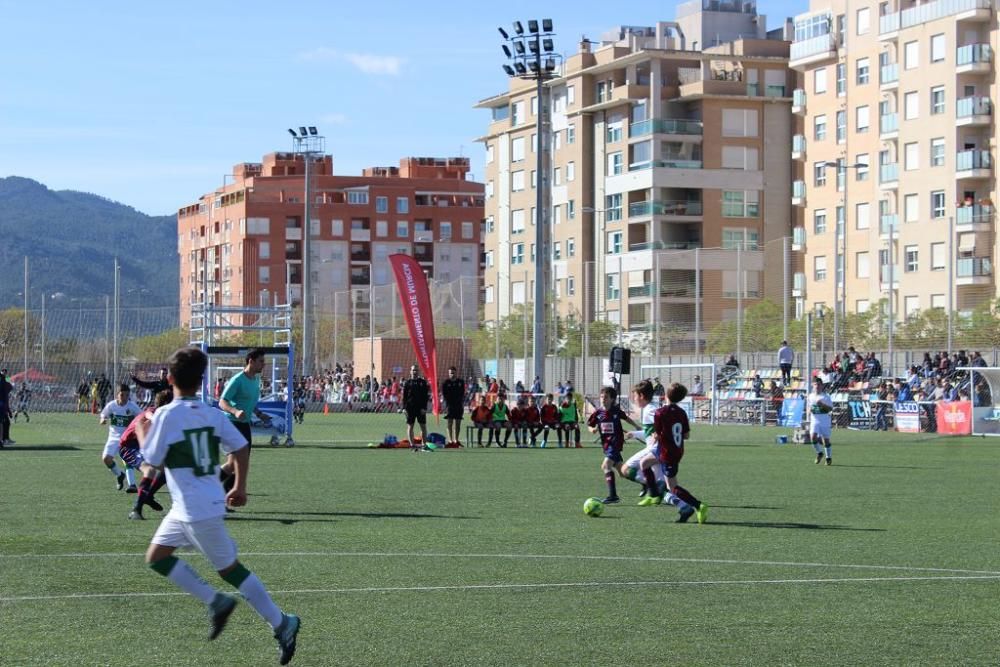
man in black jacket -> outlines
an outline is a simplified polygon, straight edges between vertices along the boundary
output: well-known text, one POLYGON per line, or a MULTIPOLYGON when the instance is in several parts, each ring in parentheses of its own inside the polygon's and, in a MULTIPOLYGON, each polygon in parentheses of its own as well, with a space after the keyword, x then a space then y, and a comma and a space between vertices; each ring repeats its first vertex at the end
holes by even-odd
MULTIPOLYGON (((144 381, 137 378, 134 374, 130 374, 131 379, 136 386, 145 389, 150 390, 150 396, 154 397, 159 393, 172 388, 167 380, 167 368, 161 368, 159 379, 155 381, 144 381)), ((152 404, 152 399, 148 403, 152 404)))
POLYGON ((445 405, 448 434, 448 443, 461 446, 460 438, 461 434, 460 428, 464 410, 465 384, 464 379, 457 377, 457 368, 453 366, 448 369, 448 378, 441 384, 441 392, 445 405))
POLYGON ((0 447, 15 444, 10 438, 10 395, 14 388, 12 384, 7 380, 7 368, 0 370, 0 447))
POLYGON ((406 415, 407 431, 407 436, 411 449, 416 450, 421 448, 415 445, 413 424, 419 422, 422 441, 425 448, 427 440, 426 421, 426 412, 430 389, 426 380, 419 376, 418 367, 413 365, 410 371, 410 378, 403 383, 403 407, 406 415))

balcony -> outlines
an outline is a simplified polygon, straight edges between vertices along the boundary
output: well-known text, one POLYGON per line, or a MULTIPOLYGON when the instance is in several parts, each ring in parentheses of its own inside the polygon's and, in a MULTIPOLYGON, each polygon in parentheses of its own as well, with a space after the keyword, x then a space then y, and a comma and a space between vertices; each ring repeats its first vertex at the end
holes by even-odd
POLYGON ((958 258, 955 265, 956 275, 956 285, 988 285, 992 283, 992 260, 988 257, 975 257, 971 258, 958 258))
POLYGON ((892 113, 888 114, 884 114, 880 116, 880 138, 885 140, 898 138, 899 121, 899 117, 898 113, 892 113))
POLYGON ((956 126, 990 126, 992 119, 992 107, 990 97, 969 97, 958 99, 956 107, 956 126))
POLYGON ((793 91, 792 106, 791 110, 793 114, 804 114, 806 109, 806 93, 804 89, 796 89, 793 91))
POLYGON ((640 286, 629 287, 627 292, 630 299, 636 298, 651 297, 653 293, 654 286, 651 284, 645 284, 640 286))
POLYGON ((370 228, 352 228, 350 240, 360 242, 371 242, 371 232, 370 228))
POLYGON ((682 241, 661 241, 657 242, 644 242, 629 244, 629 252, 636 252, 652 250, 693 250, 702 247, 701 243, 697 241, 692 241, 688 242, 682 241))
POLYGON ((800 134, 797 134, 792 137, 792 159, 794 160, 803 159, 805 155, 806 139, 804 135, 800 134))
POLYGON ((629 137, 641 137, 656 134, 675 135, 683 137, 701 137, 703 133, 703 124, 701 120, 678 119, 650 119, 630 124, 629 137))
POLYGON ((883 214, 880 218, 879 233, 880 239, 887 240, 891 237, 894 239, 898 238, 899 227, 898 224, 898 214, 883 214))
POLYGON ((640 217, 646 217, 656 215, 695 218, 702 216, 703 211, 702 202, 698 201, 690 201, 674 200, 662 201, 655 200, 651 201, 634 202, 629 205, 628 212, 629 218, 640 217))
POLYGON ((806 281, 804 273, 798 272, 793 275, 792 297, 804 297, 806 290, 806 281))
POLYGON ((899 167, 898 163, 889 163, 880 165, 879 170, 879 182, 880 188, 884 190, 889 189, 896 189, 898 186, 898 179, 899 167))
POLYGON ((955 222, 957 228, 959 232, 978 231, 989 231, 992 225, 994 216, 994 211, 993 206, 977 204, 970 206, 961 206, 956 209, 955 222))
POLYGON ((352 249, 351 254, 351 262, 367 262, 371 261, 371 254, 370 250, 366 249, 357 249, 359 250, 352 249))
POLYGON ((901 272, 899 266, 882 265, 879 270, 880 288, 881 291, 894 290, 899 288, 899 275, 901 272))
POLYGON ((791 43, 789 58, 789 67, 796 68, 836 57, 837 53, 836 39, 832 32, 805 40, 791 43))
POLYGON ((990 178, 992 173, 991 155, 988 151, 975 149, 958 152, 956 158, 955 176, 957 180, 970 179, 981 179, 990 178))
POLYGON ((629 171, 631 172, 654 168, 692 169, 701 169, 703 165, 702 160, 666 159, 667 160, 650 161, 639 163, 634 163, 629 165, 629 171))
POLYGON ((880 39, 893 39, 899 30, 918 25, 949 16, 955 16, 957 20, 980 21, 989 21, 991 13, 991 0, 939 0, 880 17, 879 29, 880 39))
POLYGON ((899 68, 898 63, 892 63, 880 67, 880 90, 889 90, 898 87, 899 77, 899 68))
POLYGON ((805 249, 806 239, 806 231, 804 227, 794 227, 792 236, 791 249, 794 251, 802 251, 805 249))
POLYGON ((434 234, 432 230, 424 229, 414 229, 414 243, 430 243, 434 242, 434 234))
POLYGON ((958 48, 956 58, 956 73, 989 73, 992 68, 992 50, 989 44, 973 44, 964 46, 958 48))
POLYGON ((806 183, 802 180, 797 180, 793 182, 792 195, 792 206, 804 206, 806 201, 806 183))

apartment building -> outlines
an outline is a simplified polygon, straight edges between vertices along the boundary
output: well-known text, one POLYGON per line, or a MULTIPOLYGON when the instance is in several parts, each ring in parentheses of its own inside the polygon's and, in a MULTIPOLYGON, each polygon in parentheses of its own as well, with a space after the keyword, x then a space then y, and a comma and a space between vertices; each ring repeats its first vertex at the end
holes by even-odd
POLYGON ((544 91, 551 99, 551 119, 540 124, 535 82, 511 79, 508 90, 476 104, 492 113, 488 131, 481 139, 486 148, 485 320, 503 318, 534 295, 535 187, 549 187, 552 205, 541 217, 549 232, 550 286, 557 314, 612 321, 632 332, 650 331, 654 322, 687 330, 682 347, 694 344, 693 324, 709 325, 736 317, 738 304, 746 308, 766 296, 781 302, 783 295, 783 263, 790 264, 791 208, 791 94, 796 78, 788 66, 788 28, 769 32, 753 1, 696 0, 678 5, 676 20, 649 27, 622 26, 594 41, 584 40, 544 91), (544 166, 541 181, 535 172, 537 132, 551 147, 551 163, 544 166))
POLYGON ((796 247, 804 251, 804 272, 794 277, 798 310, 841 303, 842 312, 863 312, 879 303, 901 320, 929 307, 967 311, 998 294, 995 278, 994 200, 996 187, 992 158, 997 143, 992 101, 996 98, 993 45, 997 37, 995 13, 989 0, 888 1, 862 0, 812 0, 809 13, 795 17, 790 65, 800 73, 801 88, 794 92, 793 112, 801 116, 801 133, 794 137, 793 156, 800 161, 800 179, 794 183, 793 202, 802 209, 801 226, 795 229, 796 247))
MULTIPOLYGON (((467 321, 474 321, 479 296, 484 185, 468 180, 469 158, 403 158, 398 167, 365 168, 361 176, 334 175, 331 155, 315 156, 310 165, 311 262, 315 312, 346 316, 353 309, 389 313, 391 304, 368 304, 368 285, 389 285, 394 279, 387 258, 392 253, 413 254, 431 279, 445 283, 462 279, 470 291, 464 304, 467 321)), ((231 181, 178 211, 178 232, 181 263, 179 287, 182 325, 189 323, 192 303, 207 303, 236 306, 298 305, 302 298, 305 162, 301 154, 279 152, 266 155, 261 163, 236 164, 231 181)))

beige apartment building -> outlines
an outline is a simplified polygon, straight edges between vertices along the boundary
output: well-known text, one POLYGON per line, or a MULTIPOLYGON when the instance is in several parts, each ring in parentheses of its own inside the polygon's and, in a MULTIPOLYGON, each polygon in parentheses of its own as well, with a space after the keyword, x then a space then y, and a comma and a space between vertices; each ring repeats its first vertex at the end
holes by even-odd
POLYGON ((788 67, 790 26, 769 33, 752 0, 696 0, 678 5, 676 20, 649 27, 622 26, 593 41, 584 39, 544 90, 551 96, 552 120, 540 130, 535 82, 512 79, 508 90, 477 104, 493 114, 487 133, 479 139, 485 144, 485 320, 501 319, 533 298, 537 186, 550 188, 551 207, 540 220, 550 232, 550 288, 558 315, 619 322, 629 333, 649 332, 654 323, 684 332, 673 344, 690 350, 712 324, 733 317, 765 296, 780 302, 791 286, 792 171, 791 137, 794 132, 791 97, 796 75, 788 67), (536 171, 537 132, 553 148, 540 183, 536 171))
POLYGON ((796 17, 789 64, 800 73, 801 88, 795 91, 793 110, 803 120, 793 142, 793 157, 800 161, 801 180, 794 182, 793 203, 801 208, 801 226, 795 229, 796 247, 804 251, 804 272, 794 277, 798 311, 821 305, 832 309, 836 296, 845 312, 863 312, 881 302, 887 311, 891 295, 895 318, 902 319, 927 308, 952 308, 963 313, 998 294, 994 273, 994 202, 996 183, 992 160, 997 137, 992 108, 996 94, 993 55, 997 38, 996 19, 990 0, 887 1, 863 0, 812 0, 809 12, 796 17))

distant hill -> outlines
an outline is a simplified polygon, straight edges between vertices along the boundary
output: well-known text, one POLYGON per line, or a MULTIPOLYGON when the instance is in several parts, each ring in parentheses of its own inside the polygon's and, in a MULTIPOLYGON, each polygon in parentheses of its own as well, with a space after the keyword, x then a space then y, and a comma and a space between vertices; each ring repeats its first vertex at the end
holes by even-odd
MULTIPOLYGON (((0 179, 0 308, 21 305, 22 297, 16 296, 23 286, 23 257, 28 255, 30 263, 30 286, 34 304, 42 291, 49 295, 62 293, 68 298, 94 298, 93 305, 103 296, 113 292, 114 278, 113 265, 116 254, 121 264, 121 288, 124 295, 127 290, 137 290, 122 299, 125 305, 171 306, 178 302, 179 259, 177 253, 176 219, 172 216, 148 216, 131 207, 94 194, 72 191, 54 191, 31 179, 13 176, 0 179)), ((66 307, 66 299, 62 299, 60 307, 66 307)))

